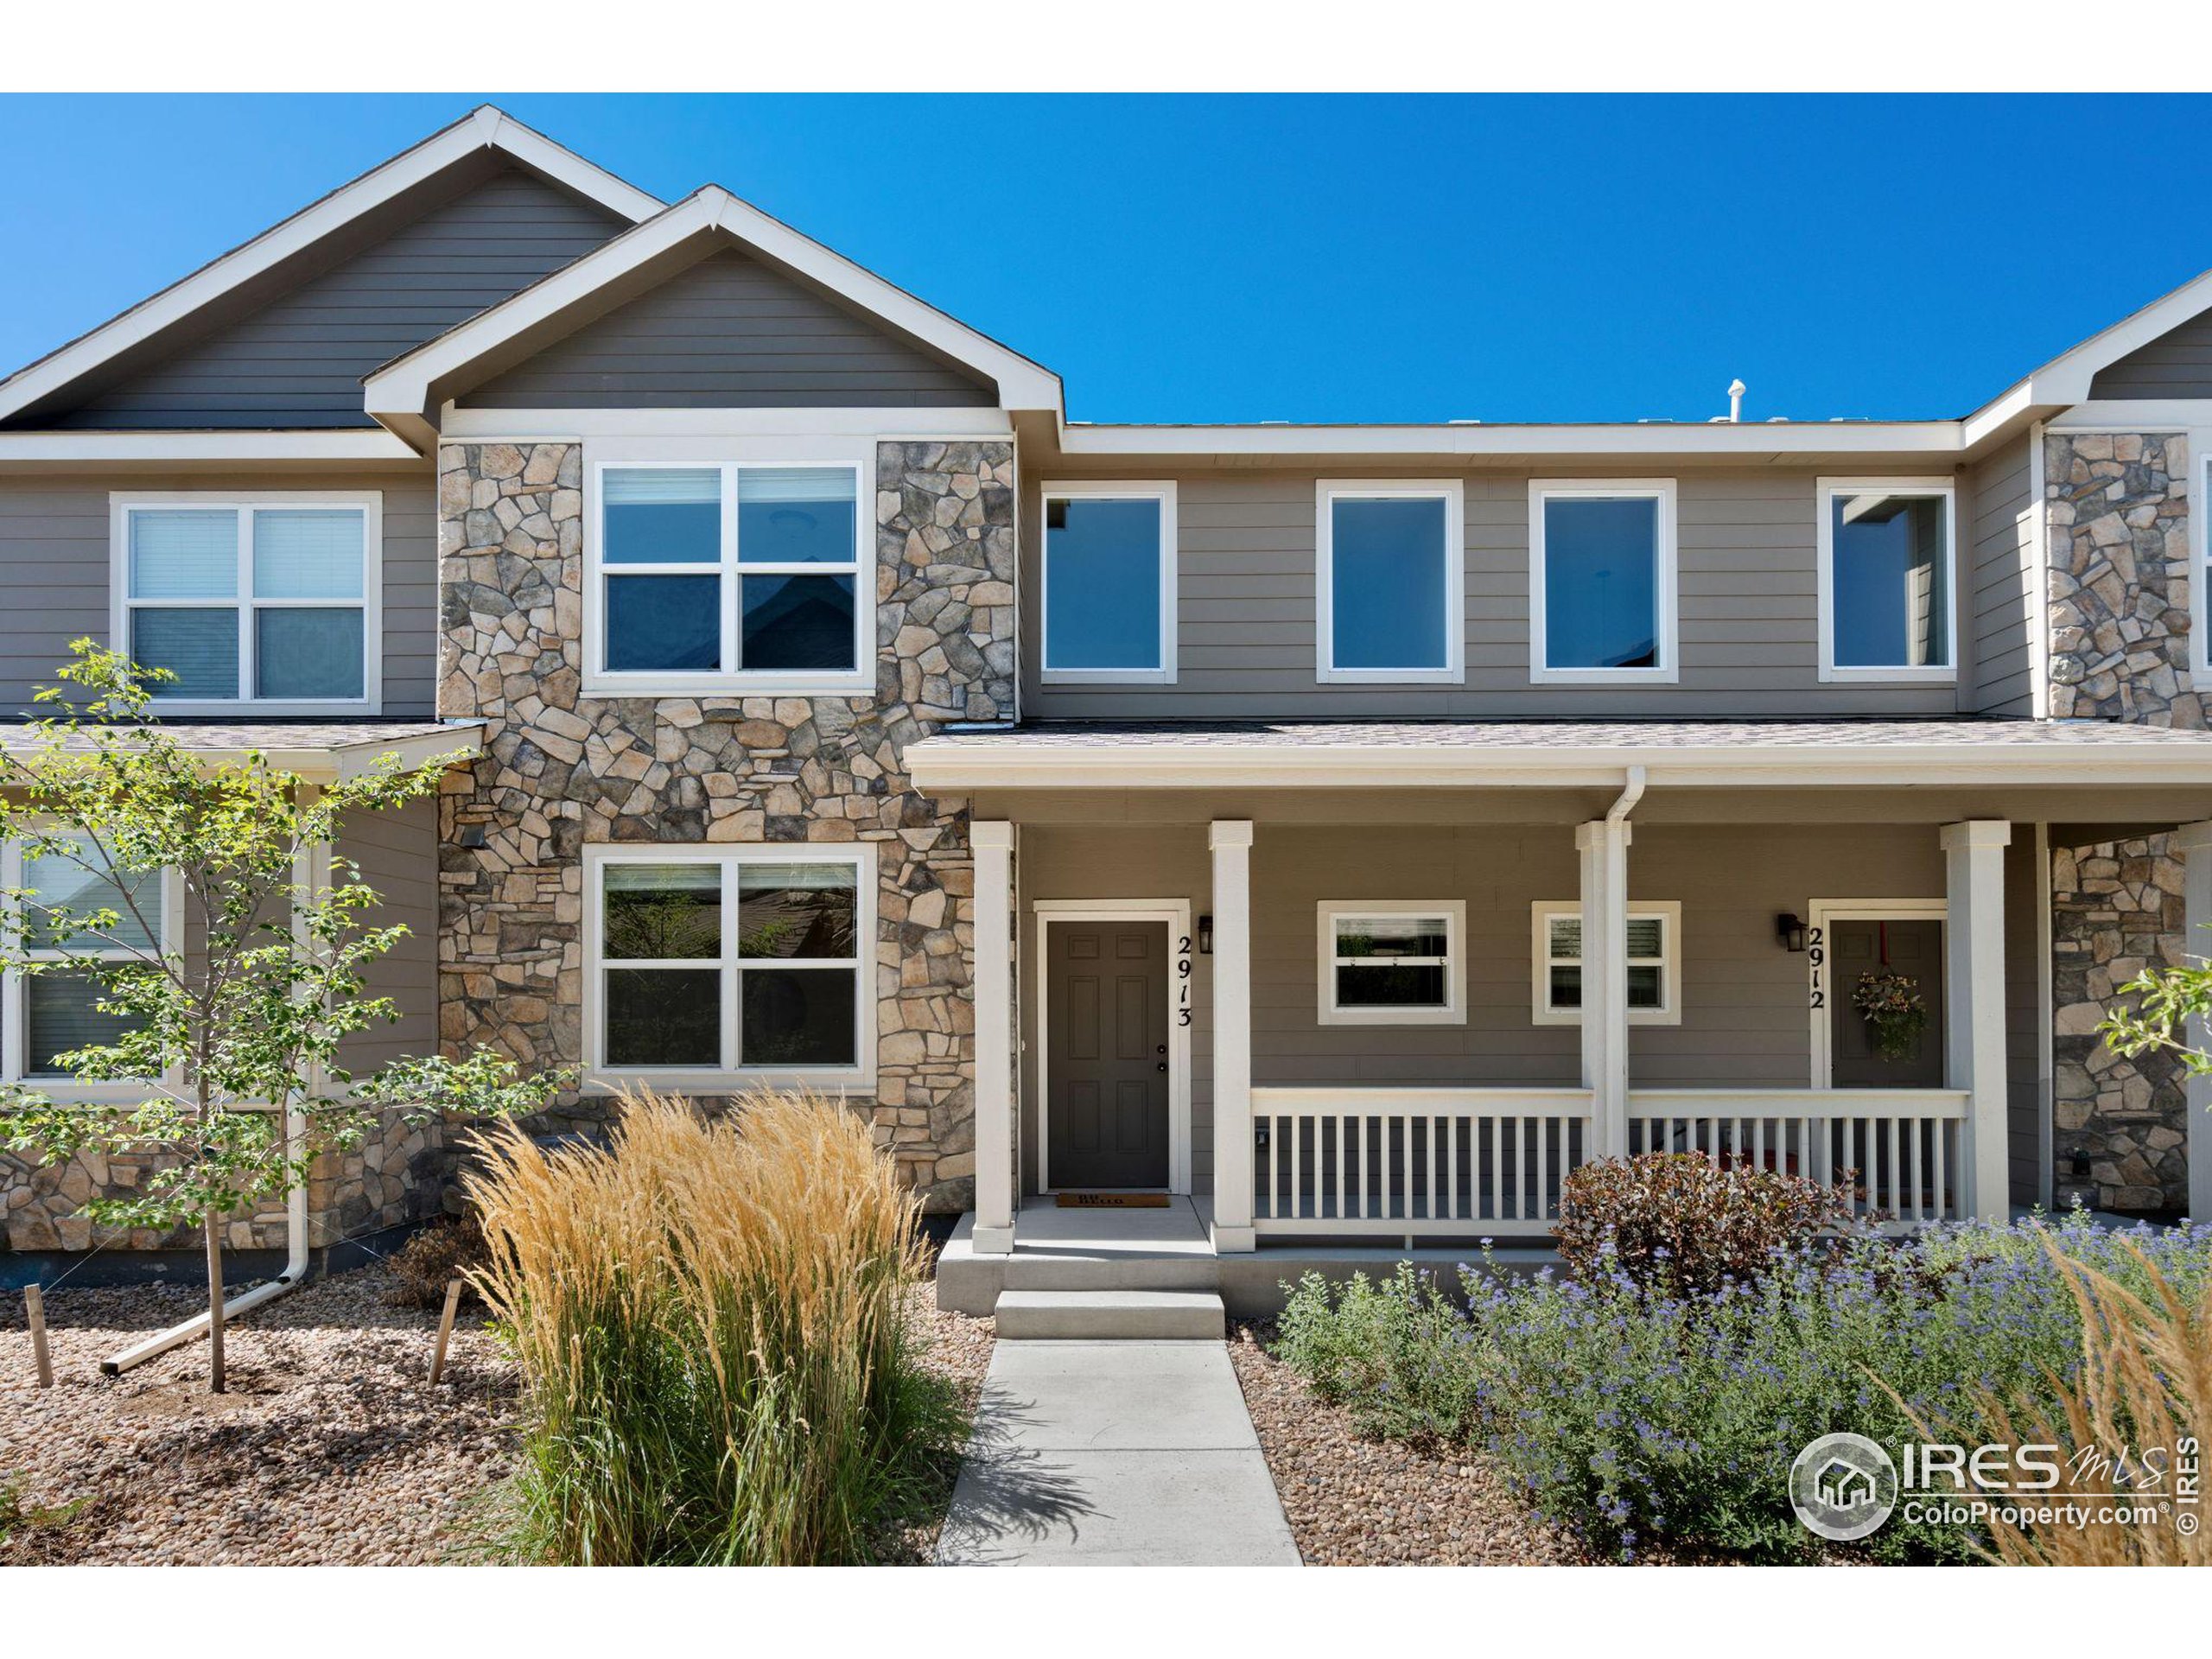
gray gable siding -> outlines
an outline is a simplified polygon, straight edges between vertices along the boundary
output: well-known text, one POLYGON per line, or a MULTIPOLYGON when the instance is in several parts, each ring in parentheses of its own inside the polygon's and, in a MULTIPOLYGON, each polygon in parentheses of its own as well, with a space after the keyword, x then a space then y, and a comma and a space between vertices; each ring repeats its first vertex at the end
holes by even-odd
POLYGON ((485 408, 990 407, 996 390, 754 259, 729 250, 707 257, 457 399, 462 406, 485 408))
POLYGON ((252 312, 38 425, 81 429, 368 427, 359 382, 365 374, 594 249, 625 226, 617 215, 512 168, 503 171, 252 312))
MULTIPOLYGON (((1171 686, 1042 684, 1040 620, 1033 604, 1023 613, 1024 711, 1041 718, 1503 719, 1635 715, 1681 716, 1935 715, 1974 705, 1954 685, 1823 684, 1819 679, 1815 473, 1687 468, 1677 474, 1681 678, 1676 685, 1535 686, 1529 680, 1529 473, 1479 473, 1465 476, 1465 584, 1461 598, 1467 673, 1459 687, 1316 684, 1315 473, 1288 469, 1179 475, 1178 683, 1171 686)), ((1040 592, 1038 497, 1033 490, 1024 505, 1022 573, 1027 593, 1040 592)), ((1961 627, 1960 688, 1974 685, 1974 630, 1961 627)), ((1045 465, 1032 474, 1053 480, 1075 475, 1075 469, 1045 465)), ((1330 476, 1376 477, 1377 468, 1349 467, 1330 476)), ((1584 476, 1587 469, 1565 466, 1541 476, 1584 476)), ((1141 464, 1124 476, 1159 477, 1160 468, 1141 464)))
POLYGON ((2212 398, 2212 312, 2207 310, 2096 372, 2091 382, 2090 397, 2098 399, 2149 399, 2212 398))
POLYGON ((2032 717, 2031 635, 2037 624, 2034 525, 2040 499, 2030 439, 2024 435, 1980 463, 1967 475, 1959 501, 1967 556, 1966 602, 1961 607, 1961 633, 1971 639, 1975 673, 1972 707, 1984 713, 2032 717))
POLYGON ((56 479, 0 478, 0 590, 9 601, 0 610, 0 717, 12 717, 28 709, 35 686, 51 683, 72 639, 84 635, 106 642, 110 619, 110 492, 161 490, 221 498, 225 493, 250 489, 377 489, 383 495, 383 711, 390 715, 434 717, 437 634, 434 486, 427 465, 420 471, 389 474, 214 478, 148 475, 56 479))

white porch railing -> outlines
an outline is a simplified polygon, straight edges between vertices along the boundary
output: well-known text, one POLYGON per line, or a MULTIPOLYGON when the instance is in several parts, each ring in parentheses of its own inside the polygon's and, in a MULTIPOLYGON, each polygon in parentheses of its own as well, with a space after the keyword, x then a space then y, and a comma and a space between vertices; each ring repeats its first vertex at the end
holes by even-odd
POLYGON ((1960 1218, 1971 1212, 1969 1167, 1963 1154, 1970 1096, 1963 1090, 1630 1090, 1627 1152, 1694 1151, 1748 1161, 1833 1185, 1850 1175, 1859 1212, 1881 1215, 1900 1228, 1960 1218))
POLYGON ((1389 1236, 1546 1234, 1556 1217, 1560 1181, 1570 1170, 1592 1157, 1589 1090, 1583 1089, 1411 1089, 1351 1087, 1255 1087, 1250 1093, 1255 1141, 1255 1229, 1262 1236, 1374 1234, 1389 1236))

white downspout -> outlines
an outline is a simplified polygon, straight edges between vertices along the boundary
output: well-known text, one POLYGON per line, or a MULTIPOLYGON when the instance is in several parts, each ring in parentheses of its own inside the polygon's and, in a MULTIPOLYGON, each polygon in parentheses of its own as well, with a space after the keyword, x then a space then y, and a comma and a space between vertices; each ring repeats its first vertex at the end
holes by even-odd
POLYGON ((1630 766, 1626 770, 1625 784, 1622 793, 1605 814, 1605 822, 1616 825, 1624 823, 1645 791, 1647 782, 1647 769, 1642 766, 1630 766))
MULTIPOLYGON (((291 1186, 287 1196, 288 1262, 277 1277, 224 1302, 225 1323, 276 1299, 306 1281, 309 1268, 308 1191, 304 1181, 291 1186)), ((176 1347, 205 1336, 211 1323, 210 1313, 202 1312, 175 1325, 156 1333, 101 1362, 102 1375, 115 1376, 176 1347)), ((328 847, 302 848, 294 859, 294 887, 313 893, 328 886, 328 847)), ((287 1144, 297 1145, 308 1132, 308 1118, 300 1097, 296 1094, 285 1102, 287 1144)), ((295 939, 302 938, 304 931, 295 918, 295 939)), ((315 786, 301 785, 304 793, 315 786)))

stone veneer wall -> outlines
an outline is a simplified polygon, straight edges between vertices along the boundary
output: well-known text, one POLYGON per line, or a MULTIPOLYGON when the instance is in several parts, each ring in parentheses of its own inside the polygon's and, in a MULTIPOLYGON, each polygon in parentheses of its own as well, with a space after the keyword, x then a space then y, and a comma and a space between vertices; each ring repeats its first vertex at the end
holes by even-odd
MULTIPOLYGON (((875 459, 877 686, 873 697, 583 697, 582 446, 446 445, 439 458, 442 715, 489 721, 485 757, 448 778, 441 802, 440 1036, 449 1046, 493 1043, 531 1068, 577 1064, 582 1057, 583 847, 595 842, 859 842, 875 849, 878 870, 876 1092, 860 1106, 930 1209, 958 1211, 973 1201, 972 868, 964 801, 934 801, 914 791, 903 768, 906 747, 946 722, 1010 720, 1014 701, 1014 540, 1012 445, 1005 442, 881 442, 875 459)), ((568 1111, 588 1118, 598 1109, 586 1098, 568 1111)))
MULTIPOLYGON (((2044 493, 2049 544, 2052 715, 2201 728, 2207 724, 2203 699, 2190 684, 2191 609, 2186 440, 2179 435, 2045 435, 2044 493)), ((2180 1066, 2158 1054, 2122 1060, 2090 1035, 2117 987, 2146 965, 2178 964, 2190 948, 2184 931, 2182 866, 2161 836, 2053 851, 2054 1171, 2056 1197, 2128 1211, 2180 1210, 2187 1205, 2186 1106, 2180 1066)))

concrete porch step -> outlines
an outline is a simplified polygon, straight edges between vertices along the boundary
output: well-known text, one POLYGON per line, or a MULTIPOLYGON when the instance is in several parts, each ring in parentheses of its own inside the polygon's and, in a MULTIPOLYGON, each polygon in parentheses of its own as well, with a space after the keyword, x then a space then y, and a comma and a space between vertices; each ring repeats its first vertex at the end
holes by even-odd
POLYGON ((1225 1313, 1222 1297, 1211 1292, 1104 1290, 1008 1290, 1000 1293, 994 1308, 997 1337, 1002 1340, 1036 1339, 1222 1340, 1225 1333, 1225 1313))

